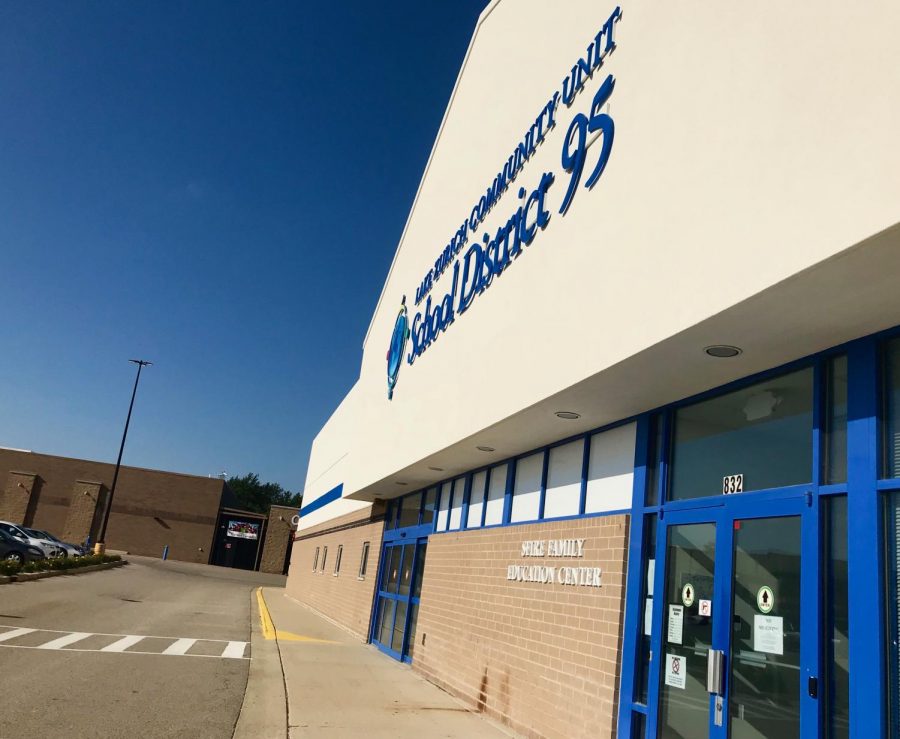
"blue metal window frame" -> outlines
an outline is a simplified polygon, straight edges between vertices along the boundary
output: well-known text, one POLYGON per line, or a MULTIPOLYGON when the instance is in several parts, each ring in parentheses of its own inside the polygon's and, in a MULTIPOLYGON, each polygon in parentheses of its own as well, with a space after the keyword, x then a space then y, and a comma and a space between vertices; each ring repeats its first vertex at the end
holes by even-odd
MULTIPOLYGON (((729 383, 644 414, 638 421, 626 589, 626 601, 620 681, 618 735, 631 737, 634 714, 644 714, 647 737, 655 737, 659 674, 659 658, 651 662, 647 705, 639 703, 636 665, 640 647, 641 582, 644 570, 643 549, 646 514, 656 514, 661 521, 671 512, 699 511, 716 505, 717 497, 675 502, 667 501, 672 433, 672 415, 677 408, 807 366, 813 366, 815 402, 810 442, 813 446, 812 476, 809 484, 741 494, 747 504, 762 509, 784 499, 803 494, 809 499, 816 542, 812 548, 804 547, 803 557, 816 564, 812 568, 819 583, 823 564, 820 501, 825 496, 846 494, 848 502, 848 577, 853 599, 867 606, 852 610, 849 629, 851 738, 886 737, 887 714, 886 675, 886 612, 883 506, 882 492, 900 490, 900 479, 877 479, 882 469, 883 388, 881 348, 888 339, 900 337, 900 327, 832 347, 824 351, 729 383), (825 362, 842 354, 848 357, 847 481, 824 485, 822 463, 824 442, 825 362), (656 504, 647 505, 646 490, 650 418, 657 414, 663 423, 662 446, 658 456, 656 504)), ((816 645, 822 644, 821 616, 825 604, 814 598, 817 620, 808 627, 814 629, 816 645)), ((819 679, 824 675, 821 648, 806 661, 814 665, 819 679)), ((657 566, 654 593, 661 593, 664 565, 657 566)), ((662 624, 661 597, 654 604, 654 624, 662 624)), ((814 709, 824 731, 824 701, 814 709)), ((656 558, 665 538, 659 528, 656 558)), ((661 638, 659 626, 654 631, 656 640, 661 638)), ((658 643, 652 653, 660 654, 658 643)))
POLYGON ((410 664, 412 660, 408 654, 409 630, 412 606, 420 604, 420 596, 414 594, 416 590, 418 565, 422 550, 427 543, 427 537, 405 539, 399 537, 383 545, 379 573, 379 579, 376 585, 373 614, 371 621, 369 640, 379 650, 397 660, 410 664), (406 604, 400 651, 378 641, 376 633, 378 609, 382 601, 394 601, 393 613, 389 632, 392 643, 397 617, 397 603, 402 602, 406 604), (381 576, 392 550, 397 548, 401 550, 401 560, 398 572, 397 593, 382 589, 381 576), (408 594, 401 594, 399 591, 402 580, 403 558, 403 548, 411 545, 413 556, 408 594))
MULTIPOLYGON (((812 473, 810 483, 740 494, 759 507, 802 494, 810 494, 819 531, 819 501, 822 496, 848 495, 848 577, 854 599, 867 605, 864 611, 856 610, 850 620, 850 673, 867 677, 850 681, 851 738, 886 737, 887 712, 884 532, 882 507, 884 494, 900 490, 900 479, 881 479, 882 457, 883 393, 881 371, 883 342, 900 336, 900 326, 854 340, 708 390, 676 402, 465 472, 464 507, 471 502, 471 476, 486 471, 480 529, 629 513, 631 517, 627 557, 625 616, 623 630, 618 727, 621 736, 630 736, 633 714, 646 716, 647 736, 654 736, 658 659, 651 665, 650 692, 646 706, 634 700, 637 691, 635 662, 638 658, 643 554, 644 522, 649 513, 663 518, 667 513, 717 507, 717 497, 667 502, 673 413, 678 408, 808 366, 813 366, 815 399, 810 442, 813 446, 812 473), (581 438, 585 442, 579 515, 511 523, 510 516, 517 460, 539 452, 544 452, 540 513, 544 513, 549 449, 581 438), (635 457, 631 508, 584 514, 591 436, 636 422, 635 457), (822 465, 824 382, 824 362, 846 353, 848 362, 847 481, 824 485, 822 465), (663 427, 656 471, 656 500, 651 506, 646 499, 650 418, 656 415, 663 427), (492 470, 502 465, 507 468, 502 522, 485 525, 492 470)), ((455 478, 447 478, 425 487, 437 487, 435 524, 418 527, 424 536, 437 532, 442 486, 455 478)), ((468 512, 464 509, 459 530, 468 530, 468 512)), ((817 550, 807 555, 822 560, 821 535, 817 550)), ((447 531, 453 501, 447 508, 447 531)))

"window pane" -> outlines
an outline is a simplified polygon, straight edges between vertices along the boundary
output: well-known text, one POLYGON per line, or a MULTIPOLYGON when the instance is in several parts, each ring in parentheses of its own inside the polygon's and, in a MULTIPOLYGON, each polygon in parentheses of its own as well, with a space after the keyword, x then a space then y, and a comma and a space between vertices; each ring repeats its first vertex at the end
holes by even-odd
POLYGON ((389 530, 396 528, 398 505, 398 501, 390 501, 387 506, 385 522, 385 528, 389 530))
POLYGON ((452 484, 448 482, 442 485, 440 489, 440 505, 438 513, 436 531, 446 531, 448 523, 452 484))
POLYGON ((466 528, 476 528, 481 526, 481 522, 484 503, 485 486, 487 477, 487 471, 481 471, 472 476, 472 480, 466 528))
POLYGON ((826 532, 826 558, 827 566, 823 574, 823 586, 825 613, 825 672, 826 738, 831 739, 849 739, 849 637, 847 500, 845 496, 825 498, 826 532))
POLYGON ((581 479, 585 442, 583 438, 570 443, 550 449, 549 454, 547 486, 545 498, 544 518, 578 515, 580 511, 581 479))
POLYGON ((395 593, 399 582, 400 560, 402 553, 402 547, 398 546, 392 546, 390 550, 388 565, 386 572, 387 579, 383 589, 389 592, 395 593))
POLYGON ((633 494, 633 475, 635 452, 635 424, 631 423, 592 436, 590 440, 589 461, 585 512, 589 513, 630 508, 633 494))
POLYGON ((407 651, 407 655, 411 658, 414 656, 416 633, 418 610, 419 607, 417 603, 410 604, 410 613, 408 631, 409 631, 407 651))
POLYGON ((414 580, 412 596, 418 598, 421 593, 422 581, 423 577, 426 553, 427 553, 427 543, 418 544, 418 549, 415 575, 414 580))
POLYGON ((885 570, 888 581, 886 591, 888 640, 887 638, 889 685, 888 697, 889 705, 889 736, 893 739, 900 737, 900 494, 896 493, 886 497, 886 519, 885 524, 886 540, 885 551, 886 563, 885 570))
POLYGON ((825 435, 823 450, 823 480, 827 485, 846 481, 847 475, 847 357, 843 355, 832 359, 826 364, 826 398, 824 431, 825 435))
POLYGON ((317 568, 318 560, 320 551, 319 547, 316 547, 315 550, 313 568, 314 572, 317 568))
POLYGON ((369 552, 370 542, 364 542, 362 547, 362 551, 359 571, 358 575, 360 578, 365 577, 367 569, 367 564, 369 552))
POLYGON ((390 645, 392 649, 398 652, 402 652, 402 644, 405 627, 405 623, 407 608, 407 601, 397 601, 396 614, 392 640, 390 645))
POLYGON ((900 340, 896 339, 885 344, 884 367, 884 377, 885 413, 883 476, 887 478, 895 478, 900 477, 900 340))
POLYGON ((383 611, 382 619, 378 633, 378 641, 385 646, 390 646, 390 638, 393 630, 394 612, 396 601, 385 598, 381 600, 383 611))
POLYGON ((512 505, 510 521, 515 522, 537 520, 539 513, 540 495, 543 464, 543 452, 517 460, 512 505))
POLYGON ((649 444, 646 479, 645 505, 650 506, 658 505, 659 468, 662 455, 664 427, 663 414, 655 414, 650 420, 649 444))
POLYGON ((656 514, 650 514, 644 517, 644 526, 643 569, 644 575, 641 585, 643 607, 640 614, 641 626, 640 636, 639 657, 636 667, 638 688, 636 697, 636 701, 646 705, 648 698, 650 663, 652 655, 650 647, 652 632, 653 578, 655 573, 655 563, 656 533, 657 518, 656 514))
POLYGON ((435 487, 430 489, 426 492, 422 517, 422 524, 428 524, 433 523, 435 515, 435 509, 437 494, 437 488, 435 487))
POLYGON ((323 549, 323 554, 321 564, 321 569, 323 572, 325 571, 326 563, 328 552, 328 548, 326 545, 323 549))
POLYGON ((459 530, 461 523, 461 518, 465 489, 465 478, 461 477, 454 481, 453 490, 453 497, 449 520, 449 529, 454 530, 459 530))
POLYGON ((813 369, 807 368, 676 410, 674 417, 674 440, 670 497, 674 500, 721 495, 724 476, 743 475, 743 491, 756 490, 810 482, 812 466, 813 369))
POLYGON ((797 739, 800 735, 801 684, 800 633, 802 604, 800 599, 801 563, 800 539, 801 529, 799 516, 734 521, 732 612, 732 637, 730 666, 729 717, 732 739, 797 739), (757 638, 759 630, 767 626, 780 633, 780 639, 771 644, 757 638), (765 615, 757 604, 768 600, 763 587, 769 587, 772 597, 765 615))
POLYGON ((399 587, 399 595, 408 595, 409 593, 412 574, 413 562, 413 557, 415 546, 414 544, 408 544, 403 547, 403 555, 399 587))
POLYGON ((342 545, 339 545, 336 555, 335 560, 334 574, 337 575, 340 571, 341 562, 342 554, 342 545))
POLYGON ((421 493, 403 497, 399 502, 400 508, 399 521, 398 525, 400 528, 418 525, 420 507, 422 498, 421 493))
POLYGON ((502 523, 508 471, 508 464, 503 464, 495 467, 490 470, 490 476, 486 506, 485 521, 485 525, 496 525, 502 523))

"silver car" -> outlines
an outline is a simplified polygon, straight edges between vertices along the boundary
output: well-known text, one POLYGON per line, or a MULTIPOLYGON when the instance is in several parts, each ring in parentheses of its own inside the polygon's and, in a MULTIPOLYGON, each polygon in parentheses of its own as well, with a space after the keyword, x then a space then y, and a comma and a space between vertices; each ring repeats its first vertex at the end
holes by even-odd
POLYGON ((51 558, 63 556, 64 551, 54 542, 37 538, 27 533, 26 529, 16 524, 4 521, 0 521, 0 529, 14 538, 26 544, 37 548, 44 552, 46 557, 51 558))
POLYGON ((62 550, 62 557, 73 556, 82 556, 84 552, 83 548, 77 545, 65 542, 59 539, 49 532, 23 527, 25 532, 35 538, 53 545, 62 550))

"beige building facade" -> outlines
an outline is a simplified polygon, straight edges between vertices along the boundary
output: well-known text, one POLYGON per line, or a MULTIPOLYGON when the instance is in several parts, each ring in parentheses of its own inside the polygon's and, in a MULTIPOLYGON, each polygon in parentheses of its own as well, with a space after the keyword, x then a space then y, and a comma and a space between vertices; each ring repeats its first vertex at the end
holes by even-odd
POLYGON ((895 33, 900 7, 884 1, 848 7, 809 0, 772 6, 566 2, 491 0, 479 18, 363 344, 359 377, 313 442, 287 586, 291 594, 488 715, 528 737, 772 738, 900 737, 900 296, 895 284, 900 270, 900 99, 895 33))

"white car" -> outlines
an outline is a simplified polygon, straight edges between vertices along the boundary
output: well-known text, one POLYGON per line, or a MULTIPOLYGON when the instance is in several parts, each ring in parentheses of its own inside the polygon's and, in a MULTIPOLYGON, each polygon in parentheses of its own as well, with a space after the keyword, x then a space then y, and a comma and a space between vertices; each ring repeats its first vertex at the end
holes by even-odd
POLYGON ((24 528, 25 532, 34 538, 44 541, 62 550, 62 556, 82 556, 84 552, 83 548, 76 545, 64 542, 48 532, 31 528, 20 527, 24 528))
POLYGON ((39 549, 49 558, 62 556, 65 552, 56 543, 29 535, 23 527, 6 521, 0 521, 0 530, 2 530, 14 538, 39 549))

